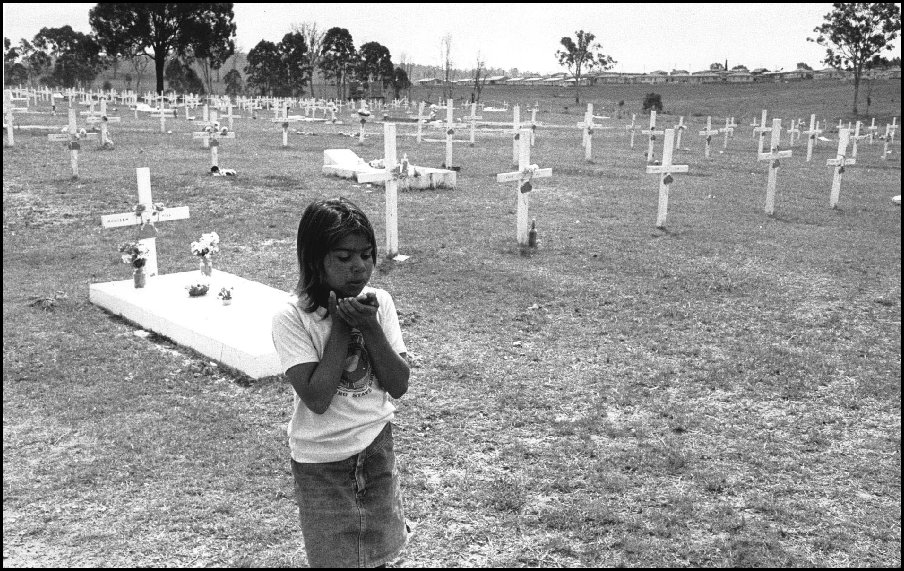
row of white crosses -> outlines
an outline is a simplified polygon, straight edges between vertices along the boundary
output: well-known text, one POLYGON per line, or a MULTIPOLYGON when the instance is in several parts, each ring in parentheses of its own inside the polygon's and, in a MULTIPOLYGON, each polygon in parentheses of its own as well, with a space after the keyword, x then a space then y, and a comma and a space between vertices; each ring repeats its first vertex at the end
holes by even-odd
POLYGON ((13 113, 16 112, 26 111, 27 108, 14 107, 14 101, 17 99, 13 97, 11 90, 4 90, 3 113, 6 122, 8 145, 13 148, 14 144, 14 120, 13 113))
POLYGON ((139 242, 147 247, 149 252, 145 267, 148 277, 158 276, 158 269, 156 245, 157 231, 155 227, 155 222, 186 219, 190 217, 188 207, 165 208, 160 204, 153 203, 151 189, 149 168, 136 168, 138 191, 138 204, 135 211, 102 216, 101 223, 103 228, 111 228, 131 226, 139 226, 139 242))

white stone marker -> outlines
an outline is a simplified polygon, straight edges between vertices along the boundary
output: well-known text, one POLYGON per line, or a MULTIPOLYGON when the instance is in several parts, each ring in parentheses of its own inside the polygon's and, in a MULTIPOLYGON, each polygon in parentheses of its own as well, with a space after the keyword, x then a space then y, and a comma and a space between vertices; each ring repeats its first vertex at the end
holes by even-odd
POLYGON ((850 138, 850 129, 841 129, 839 132, 839 140, 836 159, 827 159, 827 166, 835 166, 832 186, 830 196, 830 207, 835 209, 839 200, 842 177, 846 166, 856 164, 855 158, 846 158, 846 153, 850 138))
POLYGON ((519 146, 518 172, 514 172, 497 174, 497 182, 514 182, 517 200, 516 231, 517 240, 520 245, 525 247, 529 245, 529 230, 528 226, 529 192, 533 189, 531 180, 537 178, 548 178, 552 176, 552 168, 541 168, 537 165, 530 163, 530 129, 521 129, 518 140, 519 146))
POLYGON ((823 131, 818 128, 818 122, 816 122, 816 115, 811 113, 809 129, 802 133, 808 136, 807 154, 806 161, 810 163, 815 142, 817 136, 823 132, 823 131))
POLYGON ((641 131, 642 134, 647 134, 649 138, 648 141, 648 148, 646 160, 647 164, 653 163, 654 151, 654 142, 656 139, 656 135, 664 134, 664 131, 655 129, 656 121, 656 110, 650 110, 650 118, 649 129, 641 131))
POLYGON ((667 216, 669 192, 669 186, 674 180, 672 176, 673 173, 687 173, 689 168, 688 165, 673 165, 672 160, 675 134, 674 129, 668 129, 664 131, 665 136, 664 140, 663 159, 661 165, 648 165, 646 168, 646 174, 661 174, 660 179, 658 209, 656 227, 661 229, 665 227, 667 216))
POLYGON ((145 266, 148 277, 156 276, 158 272, 156 245, 157 231, 155 227, 155 222, 189 219, 189 207, 163 208, 161 204, 155 205, 152 200, 149 168, 137 168, 136 172, 138 184, 138 204, 135 211, 126 213, 107 215, 101 217, 102 228, 111 228, 129 226, 140 226, 139 233, 139 242, 146 245, 149 251, 148 259, 145 266))
POLYGON ((788 158, 792 156, 792 150, 783 151, 779 149, 781 134, 781 119, 773 119, 770 153, 758 153, 758 161, 770 161, 765 207, 765 212, 769 215, 774 214, 774 203, 777 173, 780 166, 780 158, 788 158))
MULTIPOLYGON (((712 129, 712 120, 711 116, 707 116, 707 128, 699 132, 699 135, 705 137, 705 158, 710 158, 712 136, 719 133, 719 129, 712 129)), ((726 140, 727 142, 727 135, 726 140)))
POLYGON ((398 215, 397 211, 398 181, 401 176, 407 176, 407 164, 403 174, 397 164, 396 137, 396 123, 384 123, 384 171, 374 173, 358 173, 357 177, 358 183, 385 182, 385 208, 386 242, 387 257, 393 259, 399 256, 398 235, 398 215))

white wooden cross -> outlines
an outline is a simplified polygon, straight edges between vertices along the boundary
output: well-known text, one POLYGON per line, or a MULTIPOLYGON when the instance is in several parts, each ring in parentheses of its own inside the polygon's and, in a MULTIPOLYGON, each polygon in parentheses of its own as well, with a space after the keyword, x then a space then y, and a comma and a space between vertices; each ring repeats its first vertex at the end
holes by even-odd
MULTIPOLYGON (((699 135, 705 137, 705 158, 710 158, 711 142, 712 136, 719 133, 719 129, 712 129, 712 120, 711 116, 708 116, 706 129, 699 132, 699 135)), ((727 133, 726 138, 727 140, 727 133)))
POLYGON ((136 172, 138 184, 138 204, 133 212, 101 216, 102 228, 110 228, 130 226, 139 226, 139 242, 148 246, 149 254, 145 267, 149 277, 156 276, 158 272, 156 244, 157 231, 155 227, 156 222, 185 219, 189 218, 189 207, 164 208, 161 204, 154 204, 152 199, 149 168, 137 168, 136 172))
POLYGON ((893 143, 897 128, 897 122, 896 124, 897 117, 893 117, 893 119, 891 125, 890 140, 888 142, 893 143))
POLYGON ((774 203, 777 172, 780 166, 780 158, 787 158, 792 156, 792 150, 783 151, 779 149, 781 134, 781 119, 773 119, 770 153, 758 153, 758 161, 770 161, 769 173, 765 206, 765 212, 769 215, 774 214, 774 203))
POLYGON ((218 114, 216 110, 209 110, 208 105, 204 104, 203 121, 193 121, 194 125, 204 127, 204 132, 193 132, 193 139, 202 139, 202 149, 208 149, 210 146, 211 133, 220 131, 220 127, 218 118, 218 114))
POLYGON ((363 146, 365 137, 365 128, 366 118, 371 116, 371 112, 367 108, 366 101, 362 98, 360 103, 360 107, 357 113, 359 117, 360 127, 358 144, 363 146))
POLYGON ((850 129, 841 129, 839 132, 839 140, 836 159, 827 159, 827 166, 835 166, 830 198, 830 207, 835 209, 839 200, 842 177, 846 166, 856 164, 856 158, 846 158, 846 153, 850 138, 850 129))
POLYGON ((277 117, 271 119, 271 122, 276 123, 282 122, 282 145, 284 148, 288 146, 288 138, 289 122, 299 122, 301 119, 295 116, 291 117, 288 114, 288 103, 284 102, 280 109, 282 110, 282 117, 277 112, 277 117))
POLYGON ((672 161, 675 133, 674 129, 667 129, 663 132, 665 133, 662 165, 648 165, 646 168, 646 174, 660 174, 659 199, 656 227, 661 229, 665 227, 667 216, 669 192, 669 186, 674 180, 672 176, 673 173, 687 173, 689 168, 688 165, 673 165, 672 161))
POLYGON ((870 126, 866 128, 868 132, 869 142, 871 146, 874 142, 874 138, 878 131, 878 127, 876 124, 875 118, 873 118, 870 126))
POLYGON ((800 123, 800 119, 792 119, 788 130, 789 136, 789 146, 793 147, 795 140, 795 134, 799 137, 801 133, 799 127, 800 123))
MULTIPOLYGON (((676 131, 676 140, 675 144, 677 149, 681 150, 681 143, 682 135, 683 131, 687 129, 687 127, 684 123, 684 117, 680 115, 678 124, 674 127, 676 131)), ((709 129, 709 124, 707 128, 709 129)))
POLYGON ((9 147, 14 147, 14 136, 13 132, 14 128, 14 123, 13 112, 21 109, 14 107, 13 97, 11 90, 4 90, 4 96, 3 107, 7 130, 8 140, 9 147))
POLYGON ((161 98, 156 109, 152 113, 151 117, 160 119, 160 131, 162 134, 166 134, 166 129, 165 122, 169 112, 166 110, 165 105, 163 98, 161 98))
POLYGON ((517 200, 516 234, 519 245, 524 246, 529 246, 528 210, 529 206, 529 193, 533 188, 531 180, 541 178, 548 178, 552 176, 552 168, 541 168, 537 165, 530 163, 530 129, 521 129, 518 140, 519 146, 519 152, 518 171, 506 173, 497 174, 497 182, 514 182, 517 200))
POLYGON ((811 160, 813 148, 816 140, 816 137, 824 131, 819 129, 815 114, 811 114, 809 129, 802 133, 808 135, 808 141, 806 162, 810 162, 811 160))
POLYGON ((883 141, 883 148, 882 159, 886 160, 889 153, 889 149, 888 148, 892 132, 890 124, 886 124, 886 128, 885 133, 881 138, 883 141))
POLYGON ((227 104, 227 113, 220 118, 223 119, 228 119, 228 124, 229 130, 232 131, 233 129, 233 120, 236 118, 241 118, 243 115, 233 115, 233 106, 231 102, 227 104))
POLYGON ((585 161, 592 161, 592 138, 594 128, 598 128, 600 129, 607 128, 602 125, 596 124, 593 121, 596 116, 593 115, 593 104, 588 102, 588 107, 583 121, 576 124, 577 127, 583 128, 583 132, 582 145, 585 150, 585 161))
POLYGON ((734 125, 732 120, 726 117, 726 122, 725 127, 719 129, 719 132, 724 133, 723 150, 727 150, 729 136, 733 135, 735 125, 734 125))
POLYGON ((100 102, 100 116, 89 116, 87 119, 87 123, 91 124, 96 123, 100 123, 101 131, 100 142, 101 140, 101 146, 105 146, 108 140, 107 133, 107 128, 108 122, 121 122, 121 117, 115 116, 107 116, 106 99, 102 99, 100 102))
POLYGON ((98 133, 79 133, 77 129, 76 114, 76 110, 70 106, 69 111, 69 120, 67 132, 48 134, 48 140, 68 142, 68 147, 70 151, 70 155, 72 172, 72 178, 77 179, 79 175, 78 166, 78 155, 80 148, 80 139, 85 139, 92 140, 98 137, 98 133))
POLYGON ((513 105, 513 130, 512 128, 513 136, 513 164, 518 165, 520 162, 520 138, 522 130, 520 124, 520 105, 513 105))
POLYGON ((475 145, 475 139, 476 123, 478 119, 482 119, 482 116, 477 116, 477 112, 476 110, 477 106, 477 102, 471 102, 471 114, 468 118, 470 125, 470 133, 469 146, 472 147, 475 145))
POLYGON ((398 181, 401 177, 407 176, 407 168, 406 164, 403 173, 397 164, 396 139, 396 123, 384 123, 384 172, 358 173, 357 178, 359 183, 372 182, 385 182, 385 209, 386 243, 387 257, 393 259, 399 256, 398 237, 398 215, 397 211, 398 181))
POLYGON ((857 120, 854 133, 849 137, 852 142, 852 151, 851 156, 853 159, 857 159, 858 149, 858 144, 859 140, 865 139, 870 136, 866 134, 862 135, 860 133, 861 121, 857 120))
POLYGON ((429 116, 424 115, 425 102, 421 101, 418 106, 417 125, 417 143, 421 144, 422 140, 422 131, 423 121, 429 117, 429 116))
POLYGON ((646 161, 648 165, 653 162, 654 152, 654 143, 656 139, 656 135, 664 134, 664 131, 655 129, 656 121, 656 111, 651 109, 650 112, 650 118, 649 129, 640 131, 643 134, 647 134, 649 138, 648 143, 647 159, 646 161))
MULTIPOLYGON (((764 145, 765 137, 766 132, 773 132, 773 139, 775 135, 772 128, 766 127, 767 114, 767 110, 762 110, 761 121, 759 126, 754 128, 754 134, 759 134, 758 149, 758 155, 762 154, 764 145)), ((779 135, 780 138, 780 132, 779 135)))
POLYGON ((453 99, 448 99, 446 107, 447 112, 446 119, 446 123, 445 127, 446 131, 446 149, 445 160, 442 166, 447 169, 452 169, 452 154, 454 130, 453 123, 453 99))
POLYGON ((633 149, 634 145, 635 133, 639 125, 635 124, 636 114, 632 114, 632 120, 631 124, 626 126, 626 130, 630 132, 630 148, 633 149))
POLYGON ((202 139, 208 141, 211 155, 211 167, 218 167, 218 148, 220 139, 235 139, 236 135, 234 131, 229 131, 227 127, 219 125, 215 111, 211 111, 211 123, 203 132, 193 132, 193 139, 202 139))

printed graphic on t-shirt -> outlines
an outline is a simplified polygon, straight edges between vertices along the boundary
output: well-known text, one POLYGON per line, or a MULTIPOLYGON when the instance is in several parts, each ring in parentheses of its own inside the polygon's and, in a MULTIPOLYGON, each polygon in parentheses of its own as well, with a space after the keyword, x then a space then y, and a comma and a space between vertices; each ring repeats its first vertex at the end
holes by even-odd
POLYGON ((342 396, 360 397, 372 392, 373 376, 369 356, 361 334, 358 330, 352 330, 351 336, 348 347, 348 351, 340 383, 336 393, 342 396))

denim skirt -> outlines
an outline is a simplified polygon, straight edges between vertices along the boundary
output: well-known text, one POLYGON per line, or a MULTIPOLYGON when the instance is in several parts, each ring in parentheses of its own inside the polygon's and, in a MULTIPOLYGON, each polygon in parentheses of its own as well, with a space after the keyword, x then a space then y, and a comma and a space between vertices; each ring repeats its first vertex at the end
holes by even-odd
POLYGON ((393 449, 392 424, 388 423, 366 450, 343 460, 325 463, 298 463, 292 459, 292 468, 306 553, 310 567, 375 567, 394 560, 405 545, 408 536, 400 493, 399 476, 393 449))

